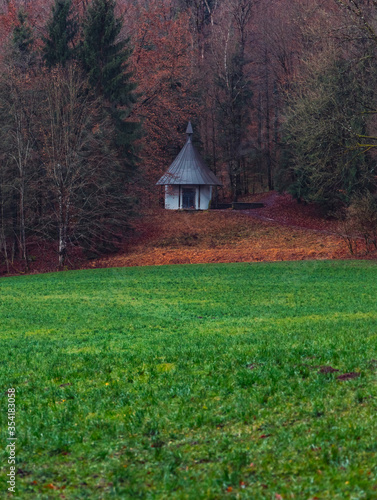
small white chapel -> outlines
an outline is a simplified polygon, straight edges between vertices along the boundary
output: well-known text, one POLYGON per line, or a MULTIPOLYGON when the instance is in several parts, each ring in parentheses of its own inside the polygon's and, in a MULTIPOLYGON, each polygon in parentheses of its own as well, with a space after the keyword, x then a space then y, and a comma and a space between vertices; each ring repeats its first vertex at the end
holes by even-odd
POLYGON ((192 143, 191 137, 193 133, 191 122, 189 122, 186 130, 187 140, 184 146, 165 174, 159 180, 156 184, 165 186, 165 209, 175 210, 180 209, 203 210, 208 209, 212 194, 212 187, 222 185, 213 172, 209 169, 192 143))

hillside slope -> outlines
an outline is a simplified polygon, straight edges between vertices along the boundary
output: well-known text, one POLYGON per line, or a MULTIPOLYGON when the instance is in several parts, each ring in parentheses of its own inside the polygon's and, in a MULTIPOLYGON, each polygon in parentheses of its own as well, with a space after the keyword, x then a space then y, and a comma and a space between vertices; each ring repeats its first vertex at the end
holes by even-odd
MULTIPOLYGON (((350 255, 346 242, 341 238, 337 222, 323 217, 316 206, 299 204, 288 195, 272 192, 254 196, 252 201, 262 201, 265 205, 263 209, 239 211, 231 210, 213 210, 200 212, 180 211, 169 211, 159 208, 142 212, 131 221, 132 227, 120 251, 116 254, 90 260, 82 254, 80 249, 72 249, 67 260, 67 269, 118 267, 173 264, 210 263, 311 260, 355 258, 350 255)), ((30 266, 28 272, 33 273, 47 272, 56 270, 57 257, 56 244, 34 241, 29 244, 30 266)), ((24 264, 16 260, 10 268, 10 274, 25 273, 24 264)), ((361 248, 357 258, 375 258, 375 256, 365 255, 361 248)), ((0 263, 0 274, 6 275, 7 271, 5 264, 0 263)))
POLYGON ((197 263, 231 262, 283 261, 314 259, 342 259, 350 257, 346 244, 337 231, 337 225, 335 221, 323 218, 315 206, 299 204, 288 195, 283 195, 273 192, 254 197, 254 201, 262 201, 266 206, 260 209, 240 211, 230 210, 215 210, 203 212, 174 212, 161 209, 149 213, 140 218, 136 225, 136 235, 119 255, 92 261, 91 267, 105 267, 197 263))

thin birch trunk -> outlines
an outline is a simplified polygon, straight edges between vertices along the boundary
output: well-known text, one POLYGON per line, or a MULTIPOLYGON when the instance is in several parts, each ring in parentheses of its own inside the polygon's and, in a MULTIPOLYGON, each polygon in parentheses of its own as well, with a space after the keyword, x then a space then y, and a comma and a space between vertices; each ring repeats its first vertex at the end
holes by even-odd
POLYGON ((59 209, 58 229, 59 227, 59 267, 63 267, 65 262, 66 252, 66 234, 65 221, 63 203, 63 194, 60 190, 58 197, 59 209))

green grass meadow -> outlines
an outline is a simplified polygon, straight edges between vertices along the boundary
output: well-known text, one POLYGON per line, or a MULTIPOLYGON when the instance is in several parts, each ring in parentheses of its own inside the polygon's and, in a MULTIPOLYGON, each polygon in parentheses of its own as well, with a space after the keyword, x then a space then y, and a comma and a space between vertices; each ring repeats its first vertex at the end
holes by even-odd
POLYGON ((0 377, 1 495, 7 496, 7 388, 16 387, 17 470, 15 498, 118 499, 339 499, 377 499, 377 263, 352 261, 168 266, 93 270, 8 278, 0 280, 0 377), (349 372, 360 373, 359 377, 342 381, 336 377, 349 372))

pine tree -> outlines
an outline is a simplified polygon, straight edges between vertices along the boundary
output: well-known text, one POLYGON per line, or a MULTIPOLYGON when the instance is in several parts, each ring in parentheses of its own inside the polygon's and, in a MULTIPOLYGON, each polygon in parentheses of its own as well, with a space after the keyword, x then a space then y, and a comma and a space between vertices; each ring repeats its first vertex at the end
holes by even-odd
POLYGON ((43 38, 44 43, 43 56, 46 65, 50 68, 59 64, 65 66, 66 62, 74 57, 74 53, 73 42, 77 33, 77 24, 72 17, 71 6, 71 0, 55 0, 55 4, 52 9, 52 16, 47 25, 48 36, 43 38))
POLYGON ((15 65, 20 72, 24 73, 28 71, 36 61, 35 54, 33 51, 34 41, 33 31, 29 23, 27 14, 21 9, 17 12, 17 23, 14 27, 12 35, 12 45, 11 52, 5 56, 11 66, 15 65))
POLYGON ((83 29, 83 41, 80 56, 83 67, 88 76, 89 81, 97 96, 104 99, 116 130, 115 144, 114 145, 118 152, 119 159, 130 168, 134 167, 136 160, 136 154, 134 144, 140 129, 139 124, 127 121, 136 98, 135 90, 136 84, 131 81, 132 73, 127 71, 128 66, 127 62, 131 52, 129 39, 119 40, 119 36, 122 28, 122 20, 115 17, 115 8, 116 4, 114 0, 94 0, 88 10, 83 29))
POLYGON ((131 81, 132 73, 127 70, 129 57, 131 52, 129 39, 121 40, 122 20, 115 16, 115 0, 93 0, 87 12, 83 25, 83 39, 79 54, 79 58, 95 97, 100 115, 96 118, 100 124, 96 133, 97 137, 103 137, 97 142, 98 150, 90 152, 96 159, 97 170, 93 182, 93 191, 87 189, 85 193, 85 205, 90 208, 92 216, 88 215, 81 234, 90 231, 85 237, 90 246, 84 244, 84 247, 91 251, 99 252, 113 249, 117 242, 126 231, 129 212, 134 202, 133 197, 128 195, 127 186, 136 169, 137 159, 135 141, 139 135, 140 125, 130 120, 130 114, 137 97, 135 93, 136 84, 131 81))
POLYGON ((19 54, 24 55, 29 55, 32 49, 34 41, 32 30, 30 26, 27 21, 27 15, 24 11, 20 9, 18 13, 18 25, 14 27, 12 40, 14 48, 19 54))

